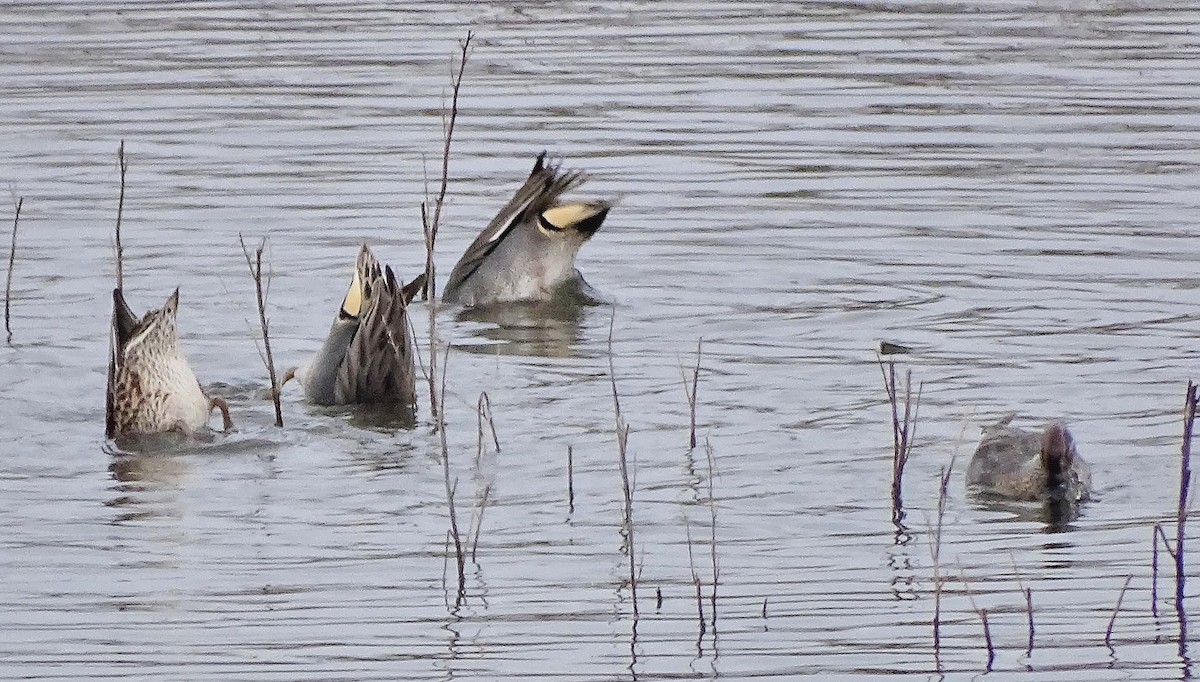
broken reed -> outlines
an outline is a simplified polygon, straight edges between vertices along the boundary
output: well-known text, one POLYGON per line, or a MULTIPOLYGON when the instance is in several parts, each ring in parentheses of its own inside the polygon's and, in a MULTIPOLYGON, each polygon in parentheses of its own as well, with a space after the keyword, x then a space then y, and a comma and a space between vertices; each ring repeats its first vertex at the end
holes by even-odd
POLYGON ((705 445, 707 460, 707 473, 708 501, 710 513, 710 546, 712 581, 712 586, 710 602, 711 619, 714 637, 717 629, 717 594, 719 578, 719 568, 718 564, 716 530, 717 526, 717 513, 714 495, 714 485, 713 481, 715 469, 715 458, 714 451, 710 442, 706 440, 705 445))
POLYGON ((1197 407, 1197 385, 1189 380, 1186 392, 1184 410, 1184 429, 1181 449, 1180 482, 1177 509, 1176 537, 1173 557, 1175 564, 1175 604, 1180 632, 1179 644, 1182 654, 1187 642, 1187 632, 1185 602, 1185 590, 1186 576, 1184 565, 1185 526, 1189 504, 1191 473, 1190 460, 1193 429, 1197 407))
MULTIPOLYGON (((455 550, 458 584, 455 602, 455 609, 465 601, 465 550, 459 529, 455 499, 457 487, 457 478, 452 481, 449 458, 450 454, 445 426, 444 408, 445 404, 445 387, 449 350, 449 344, 447 344, 443 356, 439 409, 435 412, 435 428, 438 433, 450 525, 450 534, 455 550)), ((434 355, 437 351, 431 347, 430 356, 434 355)))
MULTIPOLYGON (((449 459, 450 454, 445 426, 444 410, 446 373, 448 363, 449 345, 447 343, 443 358, 439 409, 434 414, 435 428, 438 432, 450 526, 450 535, 455 551, 458 584, 454 605, 455 609, 464 602, 466 597, 465 580, 465 569, 466 555, 458 523, 455 499, 457 487, 457 479, 452 480, 449 459)), ((430 355, 436 354, 436 349, 431 348, 430 355)))
MULTIPOLYGON (((477 477, 481 476, 482 459, 485 447, 485 423, 490 430, 495 453, 500 453, 500 444, 495 426, 489 395, 485 392, 481 392, 477 405, 477 425, 478 429, 477 448, 475 463, 477 477)), ((484 515, 489 499, 491 487, 490 482, 484 488, 477 505, 472 511, 472 516, 467 536, 472 539, 470 555, 473 562, 476 558, 476 553, 484 515)))
POLYGON ((1114 626, 1127 590, 1132 579, 1133 575, 1128 575, 1119 594, 1115 607, 1106 628, 1104 643, 1111 649, 1111 642, 1114 626))
POLYGON ((121 139, 118 150, 118 165, 120 182, 117 214, 114 235, 114 246, 116 266, 116 287, 123 290, 123 248, 121 238, 121 229, 126 186, 127 163, 124 140, 121 139))
POLYGON ((574 496, 573 473, 573 447, 568 444, 567 451, 567 476, 568 498, 568 510, 569 514, 574 513, 574 496))
POLYGON ((940 669, 940 643, 942 580, 940 572, 940 559, 944 518, 948 500, 948 488, 954 463, 953 457, 950 464, 941 469, 936 523, 930 545, 934 576, 934 604, 933 633, 935 658, 939 661, 940 669))
POLYGON ((689 408, 689 435, 689 448, 693 449, 697 446, 696 427, 696 414, 698 381, 700 370, 703 338, 698 339, 696 361, 690 383, 681 365, 681 373, 683 377, 684 388, 689 408))
POLYGON ((958 564, 960 576, 964 586, 965 591, 971 604, 973 611, 980 617, 988 656, 985 671, 991 672, 993 668, 995 657, 995 650, 990 629, 989 614, 986 608, 982 608, 977 604, 961 563, 958 564))
POLYGON ((877 352, 877 358, 883 377, 883 383, 891 411, 892 430, 894 450, 891 494, 893 523, 898 524, 902 522, 904 517, 902 495, 902 485, 903 473, 911 451, 916 432, 917 417, 923 385, 919 384, 915 399, 912 392, 912 369, 906 370, 905 375, 902 414, 900 407, 900 395, 897 383, 895 362, 889 359, 886 363, 877 352))
POLYGON ((4 316, 6 335, 6 342, 11 343, 12 337, 12 333, 10 323, 10 311, 11 291, 17 235, 19 223, 19 218, 23 204, 23 197, 19 197, 16 202, 15 213, 12 230, 5 291, 5 303, 4 316))
MULTIPOLYGON (((707 629, 704 613, 702 589, 702 583, 698 573, 695 568, 692 537, 690 531, 690 521, 685 517, 685 527, 690 570, 696 598, 697 616, 699 628, 697 647, 699 648, 700 642, 706 633, 707 629)), ((765 612, 765 600, 764 602, 764 614, 765 612)))
POLYGON ((616 381, 613 348, 613 332, 615 321, 615 314, 611 317, 607 343, 610 377, 614 408, 614 416, 624 503, 623 508, 622 526, 627 544, 629 560, 629 580, 633 610, 635 631, 639 615, 638 605, 633 513, 633 490, 628 461, 628 440, 629 428, 622 415, 616 381))
POLYGON ((264 351, 260 355, 268 372, 271 385, 271 395, 275 412, 275 425, 283 428, 283 420, 281 408, 281 393, 272 354, 269 335, 269 321, 265 313, 266 299, 269 292, 271 276, 269 270, 264 284, 262 262, 266 241, 265 236, 260 242, 252 259, 250 252, 244 241, 243 235, 239 233, 239 241, 251 276, 255 285, 257 306, 264 351))

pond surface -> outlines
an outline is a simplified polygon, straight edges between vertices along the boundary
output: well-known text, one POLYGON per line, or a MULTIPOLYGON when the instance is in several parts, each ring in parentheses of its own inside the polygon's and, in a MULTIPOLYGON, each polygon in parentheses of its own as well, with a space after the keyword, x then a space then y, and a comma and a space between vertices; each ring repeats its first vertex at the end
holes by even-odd
MULTIPOLYGON (((1200 156, 1200 12, 1165 2, 767 2, 111 3, 13 1, 0 10, 0 180, 23 200, 13 282, 10 345, 0 346, 0 625, 5 678, 204 680, 666 679, 972 677, 990 668, 979 610, 987 609, 996 677, 1027 680, 1182 679, 1197 673, 1176 621, 1171 568, 1163 566, 1152 610, 1151 526, 1176 514, 1184 385, 1200 368, 1200 156), (267 237, 273 350, 280 367, 296 364, 319 345, 341 300, 361 242, 408 279, 423 267, 419 204, 440 173, 441 121, 454 56, 468 29, 475 32, 460 101, 437 264, 442 275, 516 188, 543 148, 592 175, 577 196, 620 199, 602 230, 580 253, 579 268, 614 302, 553 320, 437 314, 440 350, 448 340, 447 445, 463 531, 484 511, 466 568, 466 601, 456 607, 441 450, 425 398, 414 429, 383 426, 352 412, 309 407, 289 385, 277 430, 258 353, 253 289, 237 240, 267 237), (129 162, 122 228, 127 299, 142 312, 181 287, 181 328, 190 361, 206 387, 230 401, 239 430, 204 443, 121 454, 103 440, 103 402, 121 139, 129 162), (1025 427, 1064 417, 1093 468, 1098 495, 1066 524, 1046 524, 1036 509, 989 504, 966 495, 961 474, 983 424, 1013 410, 1025 427), (891 521, 891 418, 874 350, 883 339, 914 347, 898 364, 924 385, 900 528, 891 521), (638 617, 632 604, 609 361, 629 433, 638 617), (931 559, 940 472, 955 457, 937 564, 931 559), (501 450, 478 449, 477 401, 488 394, 501 450), (694 450, 685 384, 702 338, 694 450), (932 625, 935 585, 942 584, 940 649, 935 652, 932 625), (711 547, 713 510, 719 575, 713 628, 711 547), (1036 635, 1030 650, 1024 588, 1032 595, 1036 635), (1104 630, 1130 576, 1108 648, 1104 630), (706 628, 700 628, 693 572, 700 582, 706 628)), ((416 304, 412 323, 428 359, 428 308, 416 304)))

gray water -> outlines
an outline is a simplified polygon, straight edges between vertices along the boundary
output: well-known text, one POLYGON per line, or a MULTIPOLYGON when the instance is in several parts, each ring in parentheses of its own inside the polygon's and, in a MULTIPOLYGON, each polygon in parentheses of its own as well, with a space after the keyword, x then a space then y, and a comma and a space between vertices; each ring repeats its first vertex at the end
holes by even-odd
MULTIPOLYGON (((1159 576, 1158 616, 1151 611, 1151 526, 1175 514, 1184 383, 1198 372, 1200 13, 1168 2, 743 2, 281 3, 4 2, 0 12, 0 181, 24 198, 13 283, 11 345, 0 346, 0 668, 9 679, 288 680, 858 678, 895 673, 910 679, 975 676, 989 670, 979 607, 987 612, 1001 679, 1184 679, 1196 673, 1176 623, 1170 568, 1159 576), (559 320, 469 320, 443 309, 437 330, 448 343, 447 436, 463 531, 488 497, 462 604, 456 607, 441 453, 426 400, 413 430, 382 426, 348 411, 311 408, 288 386, 282 430, 273 427, 251 285, 237 240, 268 238, 273 353, 283 368, 317 348, 346 289, 360 242, 408 279, 423 267, 419 203, 440 172, 441 124, 453 57, 468 29, 476 32, 462 90, 437 262, 443 275, 547 148, 592 176, 577 196, 620 199, 602 230, 580 253, 579 267, 614 303, 559 320), (103 398, 118 186, 116 149, 123 138, 130 159, 122 228, 127 298, 141 311, 181 286, 181 330, 193 368, 211 392, 228 397, 239 429, 205 443, 121 454, 103 440, 103 398), (1094 470, 1098 496, 1067 524, 1046 524, 1036 509, 984 503, 965 494, 961 472, 984 423, 1012 410, 1027 427, 1064 417, 1094 470), (905 525, 891 523, 891 423, 874 350, 882 338, 915 347, 899 364, 923 384, 917 439, 905 478, 905 525), (630 432, 639 618, 633 616, 609 369, 609 324, 616 384, 630 432), (712 445, 718 574, 716 628, 698 626, 694 569, 711 622, 711 520, 706 442, 712 445), (692 367, 703 338, 697 417, 700 446, 690 450, 683 367, 692 367), (940 471, 955 457, 938 568, 930 557, 940 471), (489 394, 501 447, 478 456, 476 401, 489 394), (934 585, 943 583, 941 651, 933 647, 934 585), (1103 634, 1128 575, 1132 576, 1108 648, 1103 634), (1023 587, 1032 590, 1036 635, 1029 646, 1023 587), (573 449, 574 508, 568 507, 567 448, 573 449)), ((428 358, 428 309, 415 305, 412 322, 428 358)))

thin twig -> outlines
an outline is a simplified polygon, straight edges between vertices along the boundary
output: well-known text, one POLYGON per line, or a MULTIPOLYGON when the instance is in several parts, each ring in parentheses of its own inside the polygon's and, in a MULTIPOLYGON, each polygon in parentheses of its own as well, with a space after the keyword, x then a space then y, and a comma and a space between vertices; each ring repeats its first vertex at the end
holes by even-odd
POLYGON ((1013 570, 1017 580, 1019 588, 1024 598, 1026 607, 1027 625, 1028 635, 1026 653, 1026 657, 1031 657, 1034 644, 1035 632, 1033 609, 1032 594, 1031 588, 1025 587, 1021 578, 1014 555, 1010 550, 1010 560, 1013 566, 1013 570))
POLYGON ((1114 626, 1126 592, 1132 579, 1133 575, 1128 575, 1119 594, 1117 602, 1106 628, 1104 643, 1111 649, 1111 642, 1114 626))
POLYGON ((115 230, 114 244, 116 265, 116 285, 118 289, 123 289, 123 248, 121 238, 121 229, 126 186, 127 160, 126 158, 124 140, 121 139, 118 150, 118 164, 120 180, 118 207, 115 230))
MULTIPOLYGON (((465 601, 466 593, 465 566, 466 558, 458 524, 455 500, 457 485, 457 478, 452 483, 449 458, 449 449, 445 426, 444 410, 445 390, 445 380, 448 362, 449 345, 447 343, 442 368, 441 404, 435 418, 436 429, 439 435, 439 440, 450 525, 451 538, 454 544, 458 576, 458 589, 455 601, 455 609, 465 601)), ((431 357, 435 354, 435 350, 431 348, 431 357)))
POLYGON ((280 389, 273 360, 269 334, 269 320, 266 316, 265 310, 267 293, 271 276, 268 270, 266 288, 264 288, 262 262, 266 241, 265 237, 260 241, 252 261, 250 252, 244 241, 243 235, 239 232, 239 241, 248 267, 255 284, 257 308, 263 340, 264 354, 264 363, 268 371, 271 384, 271 394, 275 412, 275 425, 283 428, 283 421, 280 396, 280 389))
POLYGON ((474 531, 470 555, 472 562, 476 562, 476 553, 482 525, 484 512, 488 503, 491 486, 489 483, 484 489, 478 508, 478 514, 477 518, 473 519, 474 527, 474 531))
POLYGON ((923 382, 919 384, 917 394, 914 401, 911 384, 912 376, 911 369, 906 370, 905 376, 903 416, 900 411, 895 362, 889 359, 886 363, 877 352, 877 358, 883 377, 883 382, 891 411, 893 438, 892 514, 894 524, 899 525, 904 521, 902 494, 902 486, 903 474, 915 440, 917 419, 920 401, 923 390, 923 382))
POLYGON ((681 366, 685 392, 689 408, 690 419, 689 440, 689 448, 693 449, 697 446, 696 427, 696 414, 698 381, 701 364, 703 338, 700 338, 697 345, 696 363, 693 369, 690 385, 686 374, 681 366))
POLYGON ((982 625, 988 657, 986 667, 986 671, 990 672, 992 670, 995 658, 995 652, 992 638, 990 630, 990 625, 987 609, 979 607, 974 598, 973 592, 966 578, 964 570, 960 562, 958 565, 961 579, 972 608, 981 619, 982 625))
POLYGON ((715 456, 711 443, 706 438, 705 445, 707 460, 707 474, 708 500, 710 511, 710 544, 712 579, 712 588, 710 602, 711 619, 714 635, 717 630, 717 591, 719 580, 716 531, 717 525, 717 511, 714 494, 715 456))
POLYGON ((693 584, 695 588, 699 633, 697 646, 700 646, 699 639, 702 639, 706 632, 706 621, 703 610, 702 583, 694 565, 693 542, 690 532, 690 521, 685 518, 685 530, 687 539, 687 543, 689 562, 693 584))
POLYGON ((20 213, 23 205, 23 196, 17 199, 11 237, 10 251, 6 279, 4 316, 6 335, 6 342, 11 343, 12 337, 12 333, 10 323, 10 310, 11 290, 15 260, 15 253, 20 213))
POLYGON ((1151 592, 1152 614, 1156 620, 1159 616, 1157 606, 1158 595, 1157 590, 1159 555, 1159 540, 1165 550, 1174 560, 1175 554, 1165 533, 1162 522, 1156 522, 1152 530, 1152 577, 1151 592))
POLYGON ((633 493, 627 455, 627 448, 629 429, 622 415, 616 381, 613 348, 613 332, 615 321, 615 312, 610 322, 607 344, 610 376, 614 407, 614 416, 619 458, 619 466, 622 482, 624 500, 623 513, 623 525, 628 545, 630 584, 635 629, 639 616, 637 597, 637 587, 633 511, 633 493))
POLYGON ((573 447, 568 444, 567 451, 567 463, 568 485, 568 510, 570 514, 574 512, 574 497, 573 474, 573 447))
POLYGON ((934 606, 933 633, 935 658, 940 658, 941 599, 942 593, 942 582, 940 574, 940 558, 944 517, 948 499, 948 488, 954 461, 952 457, 950 464, 942 469, 940 477, 939 494, 936 525, 933 538, 931 542, 931 554, 933 563, 934 579, 934 606))
POLYGON ((490 430, 496 454, 500 452, 500 444, 495 426, 491 407, 490 398, 486 392, 481 392, 477 405, 478 438, 477 439, 477 465, 483 453, 484 447, 484 437, 485 433, 484 429, 485 421, 490 430))
POLYGON ((459 93, 469 53, 469 48, 474 34, 469 30, 465 39, 459 42, 460 52, 457 73, 452 72, 452 89, 450 111, 443 119, 444 133, 444 140, 440 189, 434 205, 432 221, 427 220, 427 208, 422 205, 422 217, 424 228, 426 252, 426 281, 422 293, 424 300, 433 300, 436 296, 436 271, 433 255, 443 206, 448 185, 449 162, 452 138, 458 112, 459 93))
POLYGON ((1189 380, 1186 394, 1184 410, 1184 430, 1181 451, 1181 462, 1176 534, 1173 556, 1175 563, 1175 606, 1180 630, 1179 641, 1180 652, 1184 655, 1187 642, 1187 623, 1185 605, 1185 589, 1186 577, 1184 564, 1185 550, 1185 526, 1187 517, 1191 476, 1190 460, 1193 428, 1197 407, 1197 385, 1189 380))

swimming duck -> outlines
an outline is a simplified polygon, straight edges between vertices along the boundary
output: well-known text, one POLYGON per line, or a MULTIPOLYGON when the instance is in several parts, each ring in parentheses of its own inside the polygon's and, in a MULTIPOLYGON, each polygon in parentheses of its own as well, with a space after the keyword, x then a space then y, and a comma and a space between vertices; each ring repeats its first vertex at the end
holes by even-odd
POLYGON ((612 204, 606 201, 559 203, 559 196, 585 182, 586 174, 577 170, 562 171, 557 163, 547 165, 544 151, 537 158, 529 177, 514 196, 467 249, 450 274, 443 296, 445 301, 474 306, 521 301, 550 301, 563 294, 575 292, 589 298, 591 290, 575 266, 575 258, 581 246, 599 230, 612 204))
POLYGON ((184 355, 177 335, 178 287, 160 310, 149 310, 139 321, 127 304, 119 287, 113 291, 113 312, 111 324, 110 353, 106 399, 106 437, 116 438, 178 430, 187 436, 206 426, 213 408, 221 409, 225 430, 233 427, 225 400, 206 397, 184 355))
POLYGON ((365 243, 360 250, 351 284, 324 343, 306 364, 286 370, 282 384, 293 378, 300 380, 309 401, 321 405, 372 404, 415 404, 415 364, 406 312, 408 304, 423 286, 425 274, 418 276, 413 282, 401 287, 390 267, 381 267, 365 243))
POLYGON ((1072 503, 1086 500, 1091 494, 1091 467, 1077 453, 1073 437, 1063 422, 1053 421, 1039 434, 1009 426, 1016 414, 1009 414, 994 424, 983 427, 983 435, 967 469, 967 483, 989 493, 1017 500, 1063 502, 1072 503))

